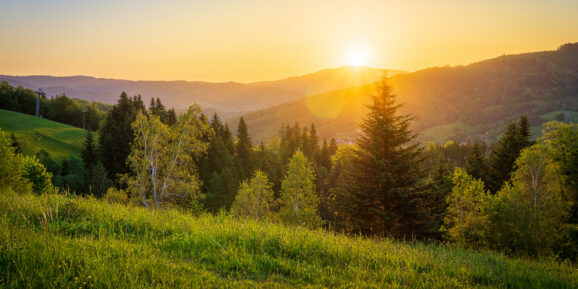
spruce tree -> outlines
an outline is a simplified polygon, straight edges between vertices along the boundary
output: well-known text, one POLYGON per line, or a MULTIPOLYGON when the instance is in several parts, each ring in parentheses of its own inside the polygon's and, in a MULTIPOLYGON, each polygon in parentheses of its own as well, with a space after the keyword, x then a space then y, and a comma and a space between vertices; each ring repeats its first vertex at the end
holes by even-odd
POLYGON ((126 161, 131 149, 130 145, 133 141, 134 137, 134 133, 131 125, 136 119, 137 112, 144 109, 144 105, 140 96, 136 97, 130 98, 123 92, 120 97, 117 104, 109 111, 105 119, 104 125, 99 131, 99 138, 100 158, 110 178, 115 179, 118 174, 124 174, 130 171, 126 161))
POLYGON ((488 169, 484 155, 484 153, 482 150, 482 146, 476 142, 473 147, 472 151, 466 158, 466 164, 465 168, 468 174, 475 178, 486 182, 487 179, 488 169))
POLYGON ((239 122, 237 131, 237 135, 236 154, 239 167, 239 172, 241 179, 247 179, 251 175, 253 166, 252 151, 252 143, 250 137, 248 133, 248 128, 242 116, 239 122))
POLYGON ((81 156, 84 163, 85 169, 88 169, 95 166, 98 160, 98 153, 94 140, 92 133, 88 130, 85 138, 84 147, 81 153, 81 156))
POLYGON ((498 142, 493 150, 489 160, 489 171, 488 186, 490 191, 494 193, 501 189, 505 182, 510 178, 510 174, 515 170, 515 161, 518 157, 523 149, 531 145, 529 127, 529 122, 525 116, 521 116, 519 123, 510 122, 505 133, 498 142))
POLYGON ((417 234, 420 229, 420 220, 418 212, 419 198, 418 182, 423 175, 419 157, 420 151, 417 143, 412 143, 415 136, 409 128, 411 116, 398 113, 401 105, 397 104, 385 77, 379 82, 377 95, 372 96, 368 114, 361 124, 362 132, 358 140, 358 148, 355 160, 356 169, 355 176, 356 181, 352 205, 354 212, 353 219, 358 230, 362 232, 384 235, 389 234, 396 237, 402 237, 417 234))
POLYGON ((61 176, 67 176, 70 172, 70 168, 68 162, 66 158, 64 158, 61 164, 61 176))

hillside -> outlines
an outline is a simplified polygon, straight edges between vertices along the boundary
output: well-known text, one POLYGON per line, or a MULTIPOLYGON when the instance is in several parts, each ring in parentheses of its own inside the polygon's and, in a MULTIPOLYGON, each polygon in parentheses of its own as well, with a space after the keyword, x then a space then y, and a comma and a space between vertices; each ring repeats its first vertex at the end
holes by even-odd
MULTIPOLYGON (((553 113, 559 114, 569 110, 568 117, 572 117, 572 111, 578 111, 578 44, 568 44, 555 51, 551 51, 502 56, 497 58, 465 66, 431 68, 411 73, 394 76, 389 80, 399 101, 404 104, 403 111, 414 115, 413 127, 416 132, 422 133, 421 141, 443 141, 448 138, 463 140, 468 137, 483 138, 494 140, 500 135, 508 121, 516 119, 522 114, 527 114, 535 127, 533 131, 538 131, 542 121, 551 119, 553 113)), ((302 124, 316 123, 320 137, 355 138, 357 126, 366 113, 365 106, 374 91, 370 86, 335 91, 315 95, 271 108, 247 114, 244 117, 254 137, 259 140, 276 133, 283 123, 292 123, 297 120, 302 124)))
POLYGON ((315 231, 247 220, 239 221, 223 215, 194 217, 174 210, 153 211, 142 208, 131 208, 102 201, 57 195, 31 196, 3 192, 0 200, 0 288, 28 288, 32 287, 55 288, 213 288, 382 288, 386 287, 437 288, 575 288, 578 284, 578 272, 575 268, 545 260, 536 261, 508 258, 498 254, 486 252, 470 252, 443 246, 401 243, 388 240, 376 241, 358 237, 352 238, 320 230, 315 231))
POLYGON ((70 158, 72 157, 80 159, 80 154, 87 131, 81 129, 45 119, 33 117, 29 115, 0 109, 0 128, 8 133, 14 133, 18 140, 24 153, 29 154, 33 154, 43 149, 49 153, 51 158, 56 161, 60 161, 65 158, 70 158))
POLYGON ((374 82, 382 77, 385 73, 390 77, 401 74, 404 74, 408 72, 397 70, 386 70, 367 67, 345 66, 335 69, 326 69, 312 73, 300 76, 290 77, 275 81, 268 81, 252 83, 256 85, 275 87, 298 92, 305 96, 309 96, 331 91, 346 88, 366 85, 374 82))
MULTIPOLYGON (((251 111, 267 108, 304 97, 311 94, 357 85, 372 83, 380 77, 385 70, 365 67, 356 68, 348 67, 328 69, 313 73, 281 80, 255 83, 239 83, 235 82, 215 83, 196 81, 135 81, 97 78, 84 76, 61 77, 43 76, 0 76, 0 81, 5 80, 13 86, 20 86, 35 90, 42 89, 49 97, 65 92, 66 96, 112 104, 116 103, 120 93, 124 91, 129 95, 141 95, 147 105, 151 97, 160 97, 164 105, 182 111, 192 104, 197 102, 208 114, 216 110, 223 116, 237 115, 251 111)), ((391 75, 401 73, 398 71, 390 71, 391 75)))

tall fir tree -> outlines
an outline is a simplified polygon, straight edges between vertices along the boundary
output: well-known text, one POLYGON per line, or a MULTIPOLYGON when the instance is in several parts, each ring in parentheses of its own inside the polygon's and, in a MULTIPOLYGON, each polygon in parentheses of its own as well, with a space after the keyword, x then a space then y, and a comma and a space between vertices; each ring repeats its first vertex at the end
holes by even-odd
POLYGON ((496 144, 489 158, 489 170, 488 187, 492 193, 499 191, 507 180, 510 178, 510 174, 515 170, 515 162, 523 149, 531 145, 530 139, 529 124, 525 116, 521 116, 519 123, 514 122, 510 122, 505 133, 496 144))
POLYGON ((238 124, 237 135, 236 154, 239 170, 239 174, 242 179, 246 179, 250 177, 252 173, 253 165, 252 146, 252 142, 248 132, 248 128, 242 116, 238 124))
POLYGON ((465 168, 468 174, 477 179, 487 182, 488 169, 482 145, 481 145, 476 142, 473 147, 472 151, 466 158, 466 164, 465 168))
POLYGON ((417 143, 411 143, 415 137, 409 127, 412 116, 398 113, 401 105, 397 103, 385 76, 378 85, 378 93, 371 97, 371 103, 368 107, 369 112, 361 124, 362 132, 358 140, 358 148, 355 159, 356 173, 355 171, 356 187, 353 191, 353 219, 358 230, 365 233, 402 237, 415 235, 421 233, 419 210, 420 191, 418 183, 423 176, 420 163, 420 151, 417 143))
POLYGON ((110 178, 116 180, 117 174, 127 174, 130 170, 126 161, 131 149, 130 146, 134 138, 134 133, 131 125, 135 120, 138 111, 144 111, 144 105, 140 96, 129 98, 124 91, 120 97, 117 104, 109 111, 105 119, 104 125, 99 129, 99 138, 100 158, 110 178))
POLYGON ((91 168, 91 167, 95 166, 99 159, 98 150, 94 141, 94 139, 92 133, 93 132, 87 131, 87 135, 86 135, 84 143, 84 147, 81 153, 81 156, 84 163, 85 169, 91 168))

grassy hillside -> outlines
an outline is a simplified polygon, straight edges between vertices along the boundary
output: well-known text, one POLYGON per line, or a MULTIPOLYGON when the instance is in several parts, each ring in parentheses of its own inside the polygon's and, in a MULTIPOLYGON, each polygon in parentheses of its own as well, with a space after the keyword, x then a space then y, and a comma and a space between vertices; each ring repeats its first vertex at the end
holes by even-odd
MULTIPOLYGON (((497 58, 465 66, 431 68, 411 73, 394 76, 390 80, 393 92, 398 98, 398 102, 404 104, 402 110, 415 116, 412 126, 415 132, 423 132, 420 141, 444 141, 449 138, 463 139, 469 136, 479 138, 484 137, 492 141, 500 135, 509 121, 517 119, 522 114, 526 114, 537 131, 543 121, 553 119, 566 109, 571 112, 566 119, 575 122, 578 109, 578 44, 566 45, 555 51, 551 51, 502 56, 497 58)), ((304 126, 314 122, 318 127, 318 134, 322 137, 333 137, 340 138, 355 137, 358 125, 366 113, 365 105, 369 102, 369 96, 376 91, 366 86, 355 88, 349 88, 311 96, 275 107, 247 114, 244 117, 254 138, 260 140, 277 133, 282 124, 298 121, 304 126)))
POLYGON ((86 131, 78 128, 48 120, 24 114, 0 109, 0 128, 9 133, 14 133, 21 145, 23 152, 27 154, 33 154, 42 149, 46 150, 54 160, 58 161, 63 159, 72 157, 80 159, 80 153, 82 149, 84 139, 86 135, 86 131))
POLYGON ((195 217, 172 210, 149 211, 143 208, 130 208, 93 199, 76 198, 59 195, 31 196, 1 192, 0 197, 0 288, 211 288, 382 288, 386 287, 439 288, 578 288, 578 271, 573 267, 545 260, 537 261, 507 258, 498 254, 485 252, 472 252, 433 245, 399 243, 387 240, 375 241, 363 238, 351 238, 323 231, 314 231, 246 220, 240 221, 224 216, 209 216, 195 217))

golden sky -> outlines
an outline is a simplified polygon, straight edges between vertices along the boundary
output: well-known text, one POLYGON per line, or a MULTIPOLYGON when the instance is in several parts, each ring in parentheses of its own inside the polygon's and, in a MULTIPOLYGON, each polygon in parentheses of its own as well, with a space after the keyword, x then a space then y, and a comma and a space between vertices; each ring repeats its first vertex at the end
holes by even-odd
POLYGON ((561 44, 578 41, 578 1, 574 0, 445 1, 330 1, 270 0, 266 1, 118 0, 85 1, 81 0, 0 0, 0 74, 17 75, 88 75, 98 77, 146 80, 258 81, 278 79, 358 62, 368 66, 412 71, 433 66, 465 64, 505 54, 556 49, 561 44))

